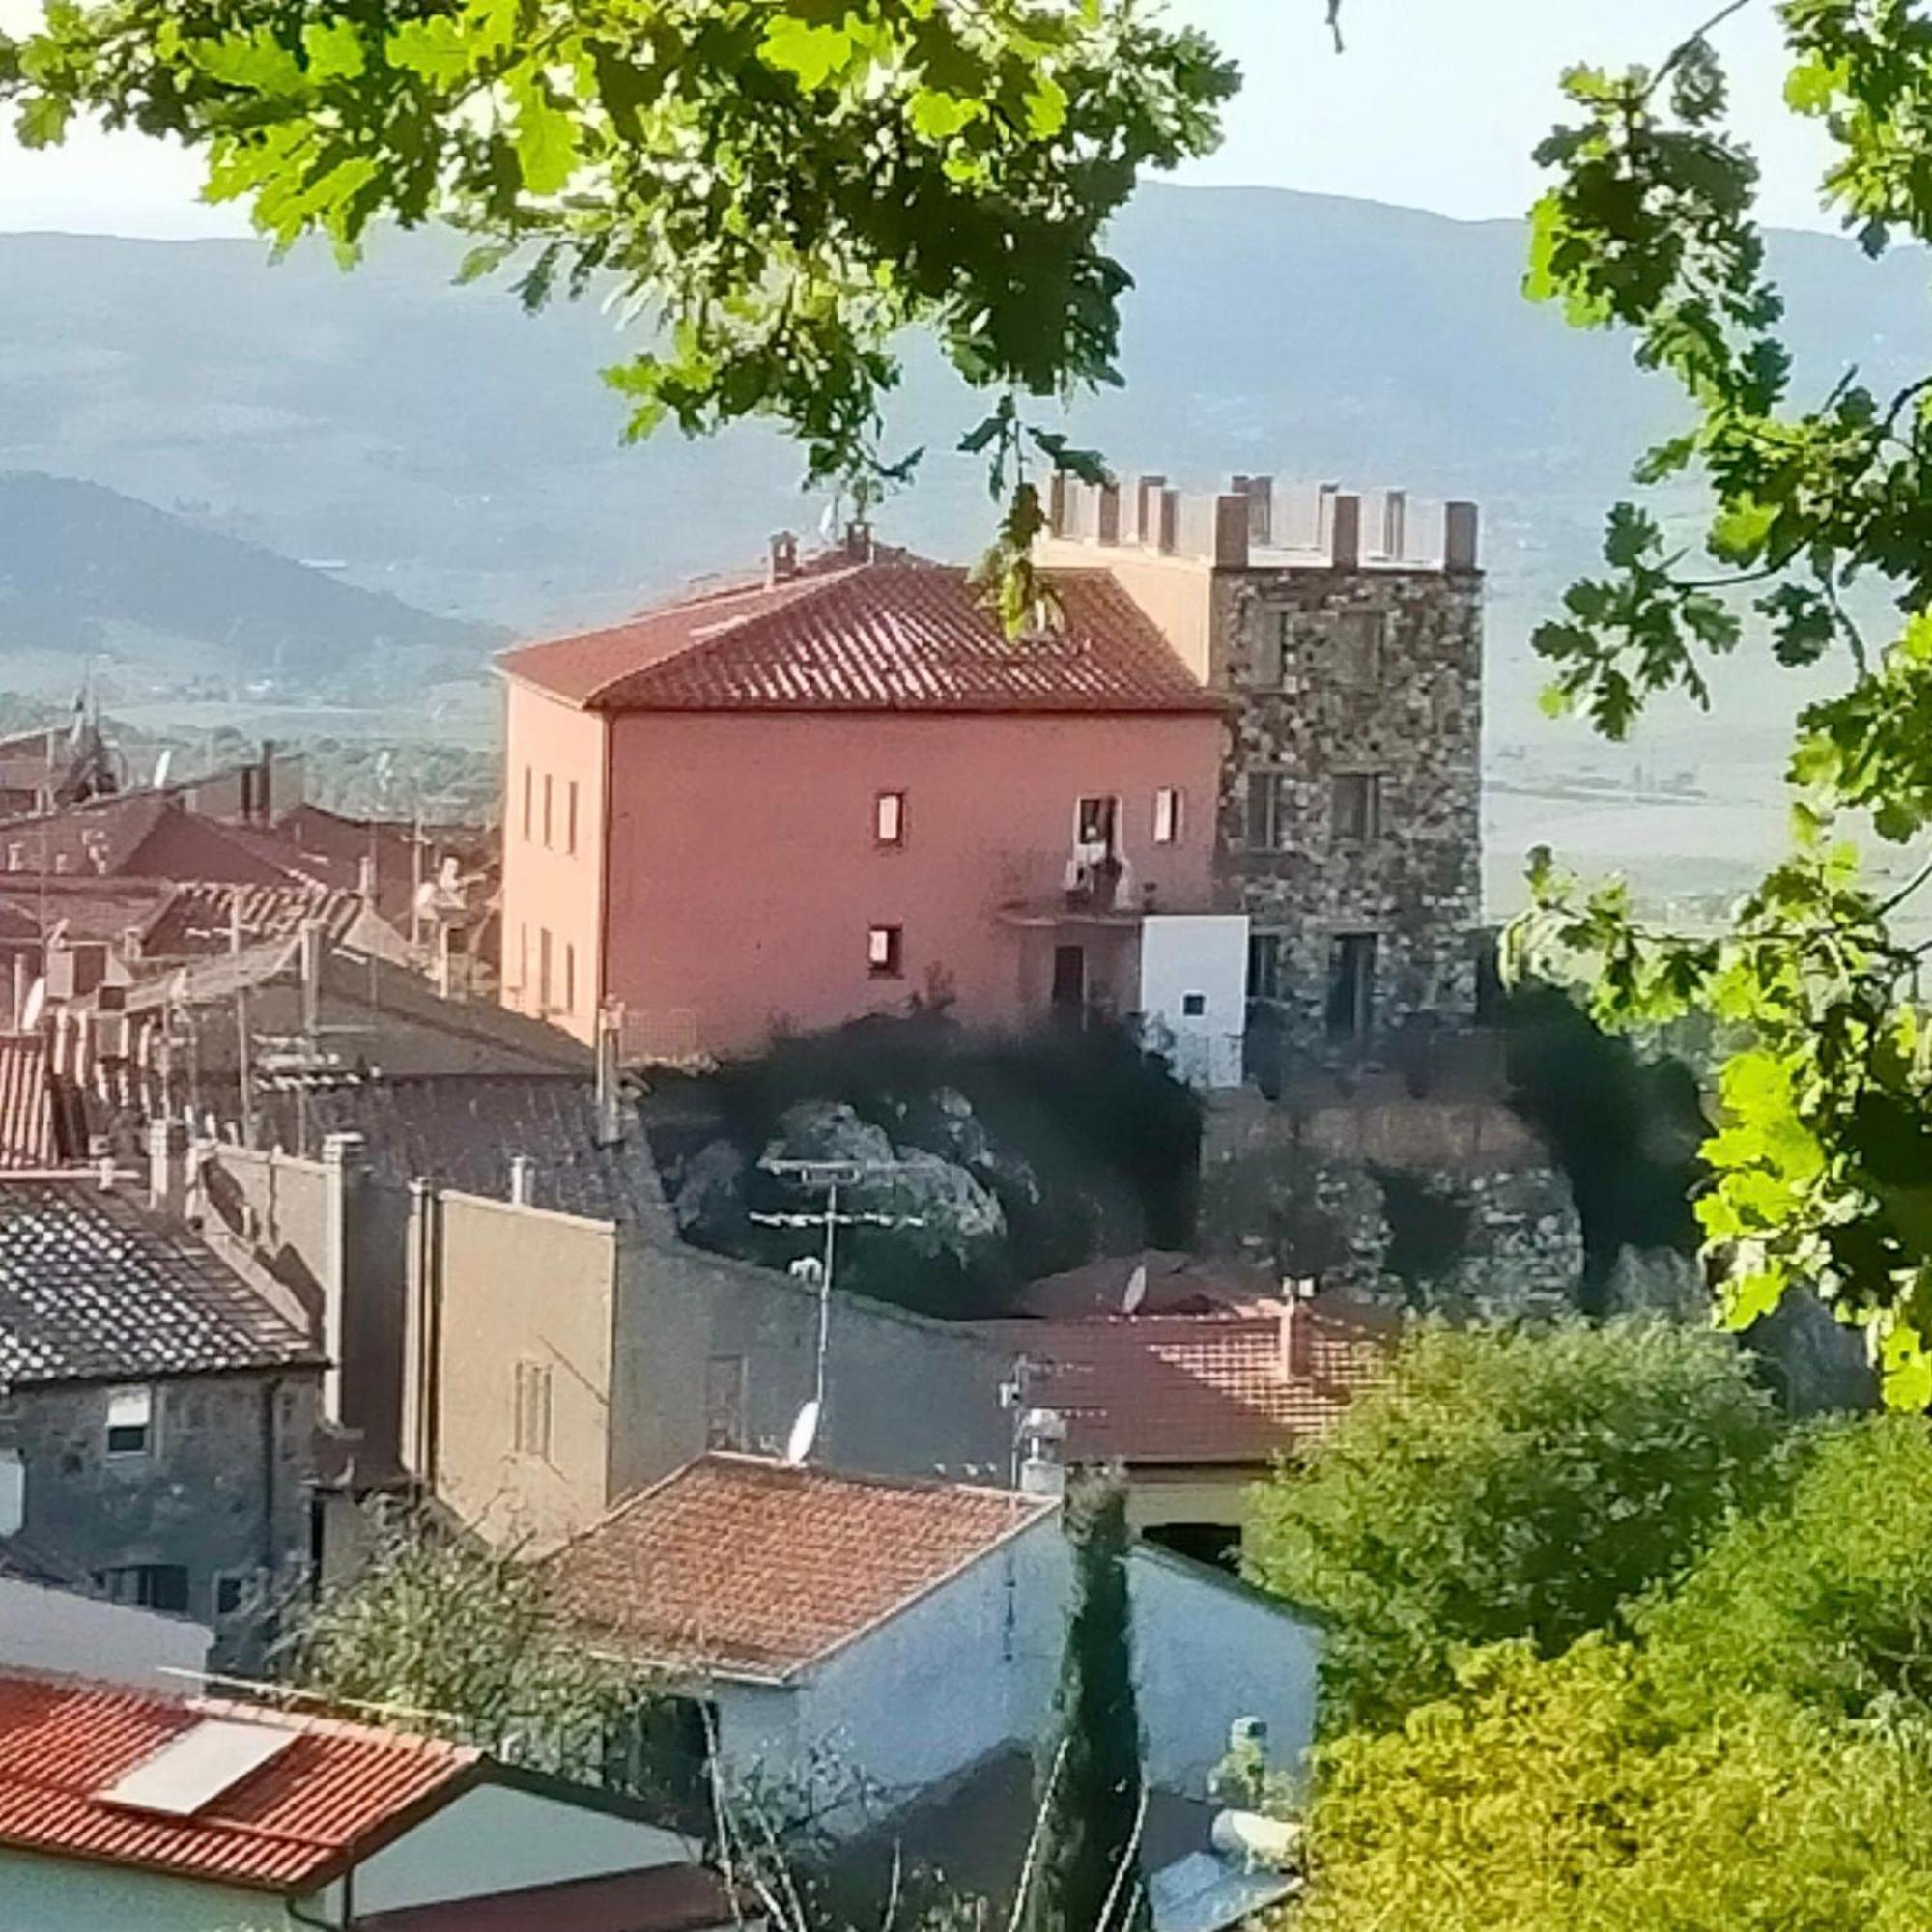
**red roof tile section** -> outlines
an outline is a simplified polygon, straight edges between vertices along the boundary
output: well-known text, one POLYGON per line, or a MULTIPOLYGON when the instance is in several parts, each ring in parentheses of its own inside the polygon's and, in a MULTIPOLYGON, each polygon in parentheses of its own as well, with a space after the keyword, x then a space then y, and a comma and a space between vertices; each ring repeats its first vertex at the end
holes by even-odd
POLYGON ((765 710, 1037 712, 1216 711, 1222 706, 1188 671, 1158 631, 1104 570, 1066 571, 1052 577, 1062 612, 1057 627, 1032 639, 1007 639, 964 571, 894 554, 868 563, 818 568, 772 586, 737 587, 695 596, 605 630, 515 649, 497 660, 507 674, 585 708, 611 711, 765 710))
POLYGON ((1033 1366, 1026 1400, 1063 1412, 1068 1423, 1067 1454, 1074 1460, 1154 1463, 1256 1463, 1322 1435, 1358 1392, 1385 1378, 1389 1325, 1373 1312, 1319 1301, 1300 1307, 1295 1372, 1286 1369, 1281 1315, 1160 1315, 1083 1321, 1009 1321, 973 1324, 975 1330, 1010 1348, 1033 1366))
POLYGON ((564 1612, 658 1662, 762 1678, 781 1678, 801 1671, 912 1604, 1057 1507, 1046 1499, 984 1488, 856 1477, 740 1456, 712 1453, 633 1498, 548 1559, 564 1612))
POLYGON ((295 936, 313 921, 333 940, 351 931, 362 910, 362 900, 355 893, 308 884, 265 886, 192 881, 176 886, 140 936, 143 959, 170 959, 230 952, 238 929, 243 947, 295 936))
POLYGON ((278 1891, 303 1890, 325 1881, 412 1820, 417 1808, 470 1782, 479 1754, 468 1748, 406 1734, 69 1680, 0 1672, 0 1845, 278 1891), (188 1817, 162 1816, 108 1803, 99 1794, 208 1716, 254 1720, 298 1733, 294 1744, 188 1817))

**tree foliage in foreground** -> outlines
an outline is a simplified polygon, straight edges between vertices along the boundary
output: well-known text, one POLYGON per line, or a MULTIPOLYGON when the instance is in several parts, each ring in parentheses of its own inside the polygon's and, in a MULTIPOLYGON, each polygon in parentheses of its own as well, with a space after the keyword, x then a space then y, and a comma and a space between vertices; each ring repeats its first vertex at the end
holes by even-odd
POLYGON ((1318 1880, 1305 1932, 1357 1932, 1410 1924, 1440 1932, 1830 1932, 1852 1926, 1896 1932, 1922 1924, 1932 1878, 1932 1428, 1920 1417, 1879 1417, 1814 1430, 1793 1461, 1790 1488, 1721 1533, 1679 1587, 1660 1591, 1633 1616, 1634 1639, 1597 1631, 1552 1660, 1525 1640, 1465 1658, 1450 1695, 1413 1712, 1401 1728, 1336 1739, 1319 1752, 1313 1832, 1318 1880))
MULTIPOLYGON (((1532 872, 1539 908, 1520 933, 1524 949, 1591 981, 1596 1015, 1611 1024, 1657 1023, 1697 1009, 1745 1033, 1719 1082, 1725 1120, 1703 1152, 1715 1176, 1697 1209, 1733 1322, 1747 1326, 1800 1282, 1871 1326, 1891 1402, 1918 1409, 1932 1402, 1932 1028, 1918 989, 1925 946, 1897 936, 1896 918, 1932 870, 1889 893, 1864 880, 1848 831, 1905 845, 1932 830, 1932 376, 1880 395, 1849 369, 1823 390, 1800 390, 1756 215, 1757 165, 1728 125, 1728 91, 1713 38, 1735 5, 1653 69, 1577 68, 1564 78, 1571 117, 1539 151, 1558 180, 1535 211, 1529 294, 1561 304, 1573 323, 1632 330, 1638 362, 1675 381, 1690 407, 1689 427, 1642 458, 1639 484, 1690 477, 1707 488, 1711 514, 1699 541, 1681 545, 1643 501, 1620 502, 1609 517, 1604 576, 1576 585, 1535 642, 1556 671, 1551 696, 1620 737, 1653 695, 1675 690, 1708 703, 1708 665, 1751 636, 1781 666, 1837 666, 1841 688, 1802 711, 1791 763, 1795 843, 1717 940, 1689 940, 1641 928, 1620 885, 1587 893, 1541 859, 1532 872), (1898 616, 1869 638, 1851 608, 1871 588, 1889 596, 1898 616)), ((1785 101, 1832 144, 1824 194, 1871 257, 1932 234, 1932 24, 1913 0, 1784 0, 1776 10, 1791 58, 1785 101)))
POLYGON ((367 1707, 392 1714, 393 1721, 479 1747, 508 1761, 591 1782, 649 1783, 631 1777, 659 1704, 659 1690, 644 1672, 601 1655, 559 1625, 553 1612, 545 1572, 517 1548, 498 1548, 443 1530, 412 1513, 377 1518, 365 1562, 349 1579, 327 1587, 288 1638, 279 1674, 299 1689, 342 1703, 352 1715, 367 1707))
POLYGON ((608 373, 639 439, 667 419, 693 436, 752 416, 773 420, 805 443, 810 479, 839 482, 866 502, 910 469, 880 445, 882 401, 901 373, 893 338, 909 326, 929 328, 965 381, 1005 397, 965 446, 989 452, 1018 547, 1039 517, 1024 457, 1091 469, 1096 460, 1021 423, 1014 395, 1051 397, 1116 381, 1120 298, 1131 279, 1101 240, 1143 167, 1164 167, 1210 149, 1236 74, 1199 32, 1172 28, 1133 0, 978 0, 968 7, 924 0, 280 0, 185 8, 175 0, 55 0, 39 33, 0 44, 0 93, 26 146, 57 144, 79 116, 182 141, 206 156, 208 197, 242 202, 279 246, 318 234, 352 260, 377 223, 444 221, 475 238, 465 275, 508 271, 526 307, 597 291, 646 334, 643 348, 608 373))
POLYGON ((1454 1687, 1457 1659, 1467 1648, 1521 1637, 1536 1654, 1553 1655, 1592 1631, 1617 1627, 1626 1605, 1685 1568, 1735 1509, 1755 1499, 1769 1483, 1783 1429, 1741 1351, 1724 1338, 1642 1320, 1543 1333, 1433 1329, 1407 1344, 1389 1386, 1357 1399, 1303 1469, 1286 1465, 1258 1494, 1246 1548, 1254 1580, 1322 1616, 1322 1720, 1325 1731, 1389 1724, 1454 1687))
POLYGON ((1932 1884, 1932 1734, 1922 1715, 1904 1724, 1861 1726, 1821 1719, 1776 1697, 1743 1696, 1707 1722, 1682 1727, 1661 1704, 1631 1647, 1593 1637, 1553 1662, 1520 1644, 1484 1653, 1468 1669, 1462 1696, 1422 1709, 1400 1731, 1346 1737, 1321 1751, 1311 1842, 1317 1884, 1296 1932, 1387 1932, 1397 1927, 1451 1932, 1917 1932, 1932 1884))

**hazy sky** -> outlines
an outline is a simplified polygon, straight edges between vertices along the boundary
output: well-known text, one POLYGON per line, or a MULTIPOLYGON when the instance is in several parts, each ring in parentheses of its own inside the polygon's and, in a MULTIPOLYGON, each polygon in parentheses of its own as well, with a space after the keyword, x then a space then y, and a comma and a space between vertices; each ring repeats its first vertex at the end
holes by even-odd
MULTIPOLYGON (((1218 183, 1286 186, 1428 208, 1464 219, 1520 213, 1537 190, 1529 151, 1557 115, 1556 74, 1571 60, 1656 59, 1711 10, 1710 0, 1345 0, 1349 53, 1337 59, 1322 22, 1323 0, 1169 0, 1173 14, 1205 26, 1243 66, 1247 86, 1232 110, 1223 151, 1183 177, 1218 183)), ((158 236, 242 232, 238 215, 197 205, 198 167, 179 153, 133 137, 110 138, 78 133, 52 155, 27 155, 0 134, 0 229, 66 228, 158 236)), ((1769 217, 1785 225, 1823 225, 1814 195, 1820 151, 1777 103, 1781 76, 1768 0, 1725 25, 1720 43, 1733 65, 1744 125, 1761 146, 1769 217)), ((37 17, 39 0, 0 0, 0 25, 17 32, 37 17)))

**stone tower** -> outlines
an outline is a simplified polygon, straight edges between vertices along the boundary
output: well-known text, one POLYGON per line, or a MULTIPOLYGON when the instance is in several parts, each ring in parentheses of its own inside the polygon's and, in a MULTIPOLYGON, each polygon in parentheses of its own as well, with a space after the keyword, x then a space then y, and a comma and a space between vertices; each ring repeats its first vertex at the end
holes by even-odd
POLYGON ((1227 494, 1192 497, 1147 476, 1099 490, 1058 478, 1038 561, 1055 571, 1104 568, 1157 624, 1205 684, 1227 695, 1230 710, 1218 805, 1220 885, 1227 908, 1250 915, 1250 1041, 1322 1060, 1388 1056, 1416 1029, 1464 1025, 1474 1018, 1481 900, 1482 579, 1474 504, 1414 505, 1401 492, 1278 491, 1269 476, 1236 477, 1227 494))

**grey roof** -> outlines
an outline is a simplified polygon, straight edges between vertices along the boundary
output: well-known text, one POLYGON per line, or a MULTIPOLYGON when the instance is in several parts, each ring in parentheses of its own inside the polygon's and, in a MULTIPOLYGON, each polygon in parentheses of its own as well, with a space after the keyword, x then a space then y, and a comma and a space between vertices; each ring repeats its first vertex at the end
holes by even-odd
POLYGON ((127 1196, 78 1180, 0 1180, 0 1386, 85 1380, 146 1379, 317 1363, 321 1358, 309 1341, 202 1244, 165 1229, 127 1196))
POLYGON ((658 1176, 635 1104, 627 1100, 623 1120, 626 1139, 614 1146, 600 1145, 593 1085, 569 1074, 427 1074, 386 1077, 266 1096, 263 1105, 269 1128, 288 1151, 316 1155, 322 1135, 345 1131, 362 1134, 369 1169, 378 1179, 397 1186, 421 1178, 457 1191, 501 1199, 509 1195, 511 1158, 521 1153, 531 1161, 533 1207, 629 1226, 651 1221, 666 1211, 658 1176))

